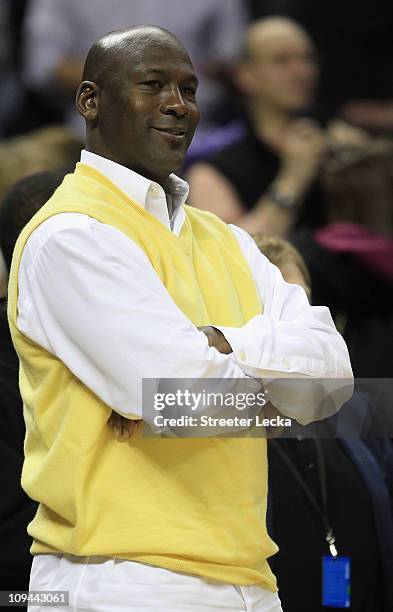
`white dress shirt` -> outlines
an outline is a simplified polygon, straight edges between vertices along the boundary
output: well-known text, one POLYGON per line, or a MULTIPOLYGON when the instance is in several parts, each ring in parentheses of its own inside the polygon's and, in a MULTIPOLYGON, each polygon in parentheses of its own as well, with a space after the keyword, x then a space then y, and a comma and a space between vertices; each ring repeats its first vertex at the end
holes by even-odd
MULTIPOLYGON (((19 270, 18 327, 24 334, 62 360, 71 371, 106 404, 119 413, 131 417, 141 417, 141 379, 146 378, 222 378, 281 377, 347 378, 352 376, 348 352, 344 341, 336 330, 327 307, 311 307, 302 287, 284 282, 278 269, 268 261, 245 230, 230 226, 252 271, 263 306, 263 314, 257 315, 241 328, 220 328, 233 349, 232 355, 224 355, 208 345, 207 339, 177 307, 142 249, 120 231, 84 214, 62 213, 49 218, 34 230, 26 243, 19 270)), ((80 160, 103 174, 130 197, 178 235, 185 220, 184 203, 188 194, 188 184, 171 174, 167 193, 157 184, 120 165, 84 150, 80 160)), ((285 414, 305 423, 315 420, 315 390, 300 402, 284 401, 278 408, 285 414)), ((323 395, 329 389, 325 388, 317 392, 323 395)))

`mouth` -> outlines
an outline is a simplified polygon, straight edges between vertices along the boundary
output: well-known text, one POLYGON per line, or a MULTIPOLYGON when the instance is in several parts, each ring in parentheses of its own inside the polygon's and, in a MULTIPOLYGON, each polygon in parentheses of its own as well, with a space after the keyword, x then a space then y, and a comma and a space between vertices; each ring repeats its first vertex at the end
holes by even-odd
POLYGON ((152 129, 167 137, 171 140, 176 142, 180 142, 185 138, 187 134, 186 130, 181 128, 167 127, 157 128, 159 127, 153 127, 152 129))

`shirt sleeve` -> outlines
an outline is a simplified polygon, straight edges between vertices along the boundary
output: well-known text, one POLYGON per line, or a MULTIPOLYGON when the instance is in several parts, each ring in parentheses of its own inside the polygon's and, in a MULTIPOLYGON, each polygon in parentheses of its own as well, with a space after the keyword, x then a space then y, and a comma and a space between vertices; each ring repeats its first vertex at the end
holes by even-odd
POLYGON ((25 247, 19 272, 18 327, 24 334, 59 358, 80 380, 111 408, 129 418, 146 418, 142 411, 142 379, 240 379, 249 392, 260 390, 260 385, 248 377, 231 358, 208 346, 207 338, 186 317, 174 302, 143 251, 136 244, 114 228, 81 214, 65 213, 54 216, 41 224, 30 236, 25 247))
MULTIPOLYGON (((294 417, 303 424, 310 422, 318 416, 331 416, 352 393, 352 383, 337 383, 333 381, 353 378, 349 355, 345 342, 336 329, 328 308, 309 304, 305 291, 298 285, 286 283, 283 279, 280 272, 259 250, 252 238, 242 229, 231 226, 253 274, 263 306, 263 314, 257 315, 241 328, 219 327, 233 349, 233 357, 245 372, 254 377, 267 379, 276 377, 304 379, 308 377, 319 379, 319 390, 309 382, 303 381, 302 394, 306 393, 310 400, 309 405, 298 406, 296 402, 291 403, 282 398, 278 407, 288 416, 294 417), (319 400, 323 396, 329 396, 333 401, 326 413, 322 410, 319 400), (336 395, 337 388, 345 388, 345 393, 336 395)), ((289 384, 291 388, 300 390, 301 382, 289 384)))

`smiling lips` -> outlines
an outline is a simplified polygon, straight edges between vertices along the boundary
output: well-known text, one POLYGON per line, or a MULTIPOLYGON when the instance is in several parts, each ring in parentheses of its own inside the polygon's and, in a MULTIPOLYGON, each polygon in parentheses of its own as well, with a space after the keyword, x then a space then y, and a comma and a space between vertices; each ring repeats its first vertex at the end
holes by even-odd
POLYGON ((185 136, 186 132, 186 130, 184 129, 172 127, 154 127, 153 129, 160 132, 170 135, 170 136, 181 137, 185 136))

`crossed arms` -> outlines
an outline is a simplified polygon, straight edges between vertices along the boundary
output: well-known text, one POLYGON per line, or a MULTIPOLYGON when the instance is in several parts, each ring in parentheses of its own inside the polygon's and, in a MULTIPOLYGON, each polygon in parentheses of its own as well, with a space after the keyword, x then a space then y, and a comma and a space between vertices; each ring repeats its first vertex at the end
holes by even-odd
MULTIPOLYGON (((63 213, 49 219, 38 227, 29 238, 22 259, 19 276, 18 327, 26 335, 62 360, 69 369, 108 406, 126 418, 141 419, 141 379, 146 378, 230 378, 235 379, 289 377, 299 377, 324 379, 351 378, 352 374, 346 345, 336 330, 327 307, 311 307, 302 288, 284 282, 279 272, 258 250, 252 239, 242 230, 232 228, 252 271, 263 306, 263 314, 257 315, 241 328, 221 328, 207 336, 193 325, 175 304, 144 253, 138 246, 117 230, 82 214, 63 213)), ((304 424, 315 420, 315 391, 291 407, 276 405, 279 410, 304 424)), ((322 387, 319 393, 326 394, 327 390, 322 387)))

